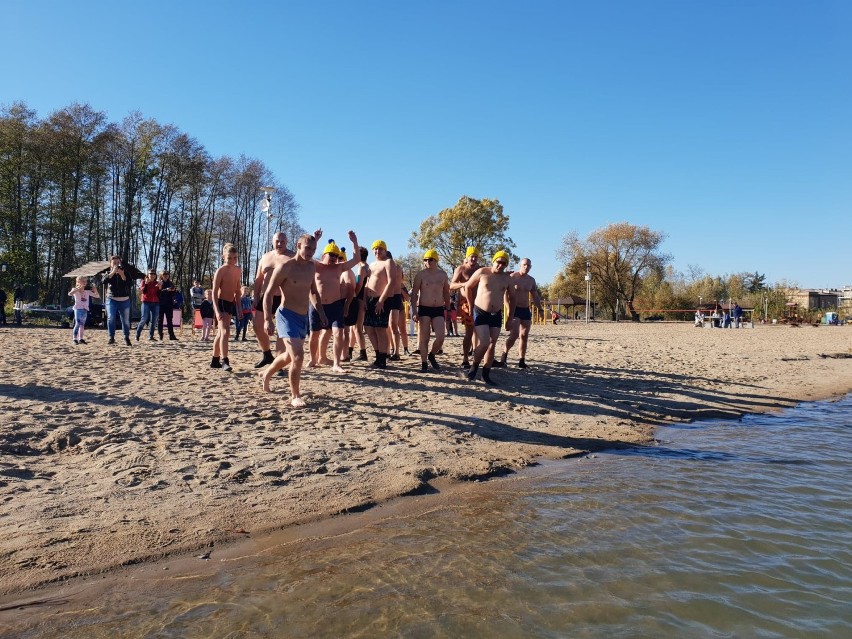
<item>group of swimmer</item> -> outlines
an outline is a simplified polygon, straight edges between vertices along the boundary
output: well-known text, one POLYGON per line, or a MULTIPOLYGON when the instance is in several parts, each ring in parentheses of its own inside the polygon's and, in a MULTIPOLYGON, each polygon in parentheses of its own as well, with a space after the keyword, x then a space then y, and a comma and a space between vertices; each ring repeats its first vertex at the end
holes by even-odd
MULTIPOLYGON (((481 266, 479 250, 468 246, 464 262, 455 270, 451 279, 438 266, 439 256, 435 250, 426 251, 410 292, 405 291, 402 268, 394 262, 385 242, 379 239, 372 243, 373 263, 367 264, 368 250, 359 246, 355 232, 347 233, 352 245, 352 257, 347 259, 345 250, 330 240, 319 261, 314 259, 322 230, 299 237, 294 251, 287 250, 286 235, 280 231, 273 236, 273 249, 262 256, 254 282, 254 332, 263 356, 254 367, 259 369, 263 390, 269 392, 272 377, 287 367, 292 407, 305 406, 300 393, 300 379, 305 357, 305 339, 309 336, 308 367, 330 364, 334 372, 345 372, 341 364, 352 359, 355 346, 360 346, 359 360, 367 360, 363 334, 367 335, 376 357, 370 366, 385 370, 389 360, 399 359, 400 344, 390 328, 398 325, 404 294, 410 295, 410 306, 419 326, 419 351, 422 372, 442 370, 436 356, 441 354, 445 335, 445 314, 450 308, 452 291, 458 292, 459 317, 464 327, 462 366, 467 370, 467 379, 474 380, 481 369, 482 381, 492 385, 491 368, 505 366, 510 348, 520 339, 518 367, 526 368, 525 358, 531 322, 530 297, 540 312, 544 312, 534 279, 529 275, 531 260, 522 258, 517 272, 508 272, 509 255, 501 250, 494 253, 490 266, 481 266), (499 360, 495 358, 496 341, 503 326, 510 332, 499 360), (327 344, 333 338, 332 361, 325 358, 327 344), (504 321, 503 306, 509 309, 504 321), (271 337, 275 337, 275 356, 271 337)), ((236 248, 228 243, 223 250, 223 264, 214 275, 212 288, 213 308, 220 328, 214 340, 211 367, 229 370, 228 353, 231 317, 240 317, 241 275, 236 248)))

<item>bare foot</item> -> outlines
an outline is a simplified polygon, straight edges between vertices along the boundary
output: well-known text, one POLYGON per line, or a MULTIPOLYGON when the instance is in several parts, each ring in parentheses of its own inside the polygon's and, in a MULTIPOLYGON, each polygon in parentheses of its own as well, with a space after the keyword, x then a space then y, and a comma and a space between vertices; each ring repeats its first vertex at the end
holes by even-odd
POLYGON ((322 366, 328 366, 333 364, 332 360, 325 358, 323 358, 319 360, 319 365, 322 366))
POLYGON ((315 368, 318 366, 316 362, 312 361, 309 361, 307 364, 307 368, 315 368))
POLYGON ((291 401, 291 406, 295 408, 299 408, 307 406, 306 405, 306 403, 299 397, 293 397, 291 401))
POLYGON ((345 369, 343 369, 340 365, 336 364, 332 366, 332 371, 338 373, 345 373, 345 369))
POLYGON ((267 369, 258 373, 258 376, 261 382, 263 392, 271 392, 270 383, 270 376, 266 375, 268 368, 267 369))

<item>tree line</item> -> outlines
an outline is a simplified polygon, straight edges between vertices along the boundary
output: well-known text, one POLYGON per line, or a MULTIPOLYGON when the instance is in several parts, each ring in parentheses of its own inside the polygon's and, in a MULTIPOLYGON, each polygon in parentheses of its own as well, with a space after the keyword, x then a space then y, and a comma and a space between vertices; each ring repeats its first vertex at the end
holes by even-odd
MULTIPOLYGON (((291 239, 301 235, 296 198, 260 160, 244 157, 212 157, 198 140, 170 124, 162 124, 135 111, 116 124, 87 104, 72 103, 42 119, 22 101, 0 108, 0 261, 6 268, 0 275, 0 285, 9 290, 14 282, 23 285, 27 298, 49 303, 64 303, 70 281, 62 281, 62 275, 92 260, 107 260, 114 253, 143 271, 147 269, 168 270, 179 287, 187 291, 194 278, 208 284, 221 260, 221 248, 227 241, 236 244, 242 265, 254 265, 266 248, 267 214, 261 211, 262 187, 273 186, 270 213, 272 231, 283 230, 291 239)), ((254 277, 254 268, 243 268, 245 283, 254 277)))

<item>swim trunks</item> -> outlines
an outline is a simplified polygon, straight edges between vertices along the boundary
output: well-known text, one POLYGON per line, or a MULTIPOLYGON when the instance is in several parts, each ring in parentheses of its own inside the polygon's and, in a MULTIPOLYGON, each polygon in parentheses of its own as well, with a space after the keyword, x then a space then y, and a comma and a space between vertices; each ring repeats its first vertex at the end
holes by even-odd
MULTIPOLYGON (((257 301, 255 308, 259 312, 263 313, 263 295, 261 295, 257 301)), ((277 308, 280 306, 281 296, 273 296, 273 307, 277 308)))
POLYGON ((403 310, 403 297, 401 293, 394 295, 387 300, 385 304, 385 308, 389 310, 403 310))
POLYGON ((355 297, 350 303, 349 309, 344 321, 347 327, 356 325, 358 317, 360 300, 355 297))
POLYGON ((227 301, 219 298, 218 303, 218 309, 220 313, 224 313, 228 314, 232 316, 236 316, 237 310, 235 303, 232 301, 227 301))
POLYGON ((528 321, 532 319, 532 315, 530 307, 516 307, 512 318, 524 321, 528 321))
POLYGON ((279 307, 276 313, 276 327, 278 337, 284 339, 288 338, 293 339, 304 339, 307 334, 307 328, 308 320, 307 315, 299 314, 287 308, 279 307))
POLYGON ((445 310, 443 306, 426 306, 418 305, 417 310, 417 317, 424 317, 435 318, 444 316, 445 310))
POLYGON ((501 328, 503 315, 502 310, 492 313, 483 310, 475 306, 474 309, 474 326, 479 326, 486 325, 492 328, 501 328))
POLYGON ((381 314, 376 314, 376 306, 379 299, 378 297, 368 297, 365 314, 364 325, 373 328, 388 328, 390 310, 385 303, 383 310, 381 314))
POLYGON ((319 312, 311 305, 310 318, 310 330, 313 332, 322 330, 325 328, 343 328, 344 324, 343 309, 345 305, 345 300, 341 299, 335 302, 327 304, 323 304, 323 309, 328 323, 324 326, 321 324, 319 312))

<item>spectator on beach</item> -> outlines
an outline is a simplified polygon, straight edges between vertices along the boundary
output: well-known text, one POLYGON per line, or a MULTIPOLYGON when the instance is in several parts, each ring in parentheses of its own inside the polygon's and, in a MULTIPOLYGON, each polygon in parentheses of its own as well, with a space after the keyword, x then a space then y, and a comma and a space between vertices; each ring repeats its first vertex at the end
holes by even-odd
POLYGON ((238 341, 241 332, 242 334, 242 341, 247 341, 246 335, 248 324, 252 321, 253 313, 253 301, 251 295, 252 289, 248 286, 242 286, 242 295, 240 299, 240 303, 242 311, 242 319, 236 328, 236 332, 234 338, 234 342, 238 341))
POLYGON ((704 323, 704 315, 701 309, 697 309, 694 316, 694 327, 703 327, 704 323))
POLYGON ((551 311, 551 316, 552 322, 554 325, 558 324, 559 318, 560 320, 560 314, 558 313, 554 310, 551 311))
POLYGON ((721 328, 730 328, 731 324, 731 320, 730 315, 728 310, 724 310, 721 320, 720 325, 721 328))
POLYGON ((218 325, 218 330, 213 345, 213 353, 210 367, 231 371, 228 354, 231 318, 236 319, 238 327, 242 317, 240 298, 240 291, 241 269, 237 263, 238 256, 236 247, 231 243, 226 243, 223 248, 223 266, 218 268, 213 278, 212 297, 215 315, 218 325))
POLYGON ((178 340, 174 332, 173 317, 175 294, 177 290, 174 284, 170 279, 170 273, 167 271, 163 271, 160 276, 159 308, 158 329, 159 336, 161 341, 164 339, 164 331, 163 327, 164 319, 167 326, 170 340, 178 340))
POLYGON ((734 307, 732 312, 733 316, 734 324, 735 328, 740 328, 741 324, 743 311, 737 302, 734 307))
POLYGON ((201 304, 204 300, 205 296, 205 291, 200 282, 198 279, 193 280, 193 285, 190 290, 191 298, 191 304, 193 311, 200 309, 201 304))
POLYGON ((90 298, 100 299, 100 295, 95 287, 89 288, 88 281, 86 276, 78 276, 76 279, 76 286, 68 293, 74 300, 73 308, 75 321, 72 331, 72 339, 74 344, 87 344, 84 338, 84 331, 89 309, 90 298))
MULTIPOLYGON (((386 256, 391 263, 391 267, 394 271, 394 283, 392 293, 384 306, 391 311, 388 320, 388 328, 389 360, 396 361, 400 360, 400 349, 402 345, 404 328, 400 329, 400 316, 403 315, 405 297, 404 293, 403 268, 393 260, 392 252, 387 251, 386 256)), ((406 336, 405 352, 408 353, 406 336)), ((405 319, 403 319, 402 326, 404 327, 405 319)))
POLYGON ((7 294, 4 289, 0 288, 0 324, 5 325, 7 324, 7 319, 5 307, 8 299, 7 294))
POLYGON ((328 325, 315 278, 316 264, 312 258, 316 250, 316 237, 305 234, 297 241, 295 258, 281 262, 274 269, 269 279, 263 302, 264 313, 267 331, 276 330, 285 347, 285 352, 277 356, 266 370, 261 374, 263 391, 269 392, 271 377, 284 367, 289 365, 289 381, 291 393, 291 406, 297 409, 306 405, 300 394, 300 378, 304 354, 304 339, 307 334, 309 305, 311 301, 320 316, 321 325, 328 325), (275 296, 280 297, 281 305, 276 309, 271 302, 275 296))
POLYGON ((199 311, 202 321, 202 333, 201 337, 202 341, 210 341, 210 332, 213 325, 215 315, 212 300, 212 292, 210 289, 206 289, 200 305, 199 306, 199 311))
POLYGON ((125 270, 122 260, 119 256, 114 255, 110 259, 111 264, 109 272, 103 281, 107 289, 106 298, 108 314, 107 326, 109 338, 108 344, 115 344, 116 319, 120 320, 126 346, 131 346, 130 336, 131 278, 125 270))
POLYGON ((136 331, 136 340, 138 341, 144 328, 149 325, 149 341, 155 341, 154 333, 159 317, 159 310, 160 306, 159 302, 160 284, 157 278, 157 274, 155 270, 150 270, 140 287, 142 304, 141 315, 136 331))
POLYGON ((15 322, 19 327, 22 323, 22 316, 24 301, 24 295, 22 286, 16 282, 13 293, 13 302, 14 308, 15 322))

